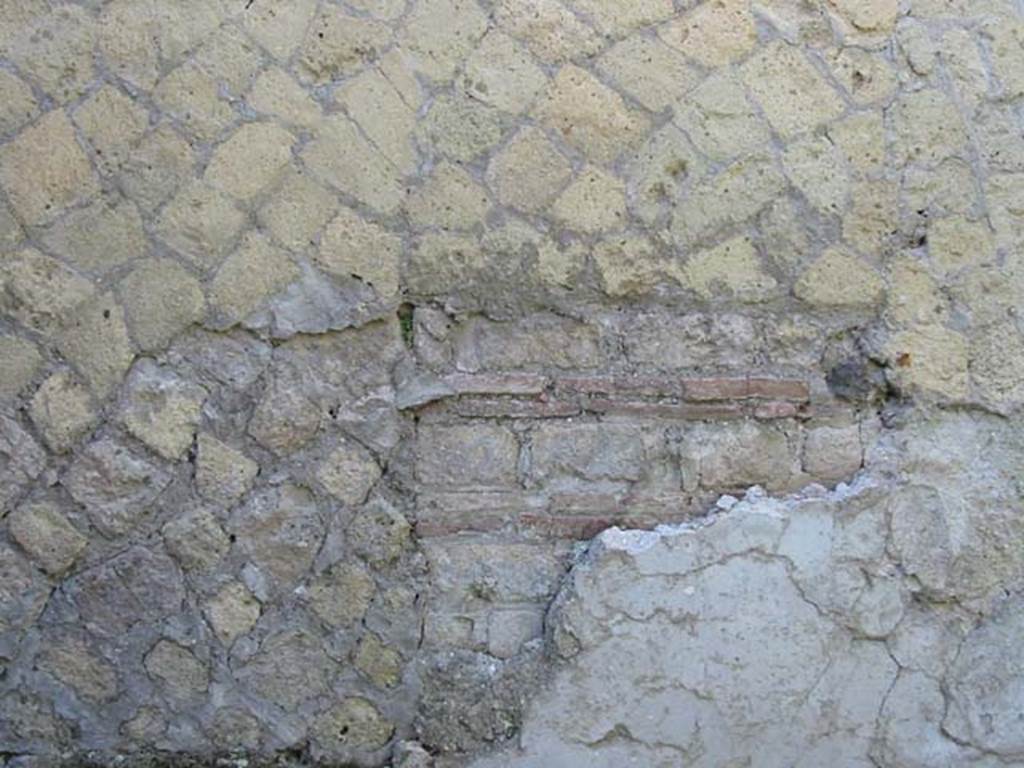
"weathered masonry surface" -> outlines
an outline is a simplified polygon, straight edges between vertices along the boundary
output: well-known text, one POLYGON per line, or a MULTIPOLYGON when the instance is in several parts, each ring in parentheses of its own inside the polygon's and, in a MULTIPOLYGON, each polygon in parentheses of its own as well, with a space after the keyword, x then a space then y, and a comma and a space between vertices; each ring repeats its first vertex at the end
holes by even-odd
POLYGON ((337 765, 452 768, 679 768, 1008 768, 1024 765, 1024 335, 1024 5, 1006 0, 0 0, 0 765, 16 768, 97 765, 337 765))

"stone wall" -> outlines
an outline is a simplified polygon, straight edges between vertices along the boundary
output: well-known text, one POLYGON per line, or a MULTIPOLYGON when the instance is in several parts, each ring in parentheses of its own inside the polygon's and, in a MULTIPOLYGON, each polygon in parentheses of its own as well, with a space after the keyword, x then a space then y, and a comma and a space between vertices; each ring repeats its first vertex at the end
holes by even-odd
POLYGON ((1024 295, 1024 7, 1009 0, 0 0, 0 765, 289 764, 453 766, 1007 766, 1022 765, 1024 518, 1020 484, 1024 351, 1018 308, 1024 295))

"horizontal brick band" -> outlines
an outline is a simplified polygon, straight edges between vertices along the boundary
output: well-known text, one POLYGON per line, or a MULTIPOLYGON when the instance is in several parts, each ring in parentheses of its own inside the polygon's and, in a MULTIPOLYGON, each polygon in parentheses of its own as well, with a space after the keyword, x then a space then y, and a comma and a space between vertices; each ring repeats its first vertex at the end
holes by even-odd
POLYGON ((751 400, 766 400, 805 403, 810 401, 810 391, 807 381, 800 379, 762 376, 688 377, 608 375, 571 375, 552 377, 532 373, 511 372, 507 373, 460 373, 447 375, 443 380, 453 393, 446 398, 469 396, 541 396, 545 394, 563 400, 595 396, 663 399, 697 403, 751 400))
POLYGON ((444 377, 444 382, 458 395, 470 394, 501 395, 539 394, 545 391, 551 383, 549 378, 542 375, 526 373, 478 374, 456 373, 444 377))
POLYGON ((742 403, 708 403, 704 404, 626 400, 618 400, 610 398, 588 398, 583 408, 588 412, 639 417, 687 420, 725 420, 742 418, 748 415, 748 410, 742 403))
POLYGON ((658 524, 680 522, 703 513, 712 501, 712 494, 672 493, 636 496, 593 493, 560 493, 550 494, 511 491, 506 493, 497 492, 429 494, 419 499, 419 519, 416 524, 416 533, 421 539, 463 533, 487 533, 505 529, 515 530, 524 533, 538 533, 557 538, 589 538, 604 528, 615 525, 650 529, 658 524))
POLYGON ((757 402, 753 401, 693 403, 651 400, 619 399, 608 397, 582 397, 577 400, 559 400, 546 398, 490 397, 464 396, 443 407, 447 412, 466 418, 492 418, 537 419, 567 418, 587 413, 657 419, 695 421, 718 421, 751 418, 766 420, 810 417, 809 405, 790 402, 757 402))
POLYGON ((566 418, 579 415, 585 411, 582 405, 576 402, 553 400, 542 398, 525 399, 521 398, 488 398, 464 397, 456 401, 452 407, 453 412, 460 416, 474 418, 566 418))
POLYGON ((556 392, 570 394, 597 395, 621 395, 683 398, 685 385, 683 379, 671 377, 591 376, 568 376, 554 380, 554 388, 556 392))

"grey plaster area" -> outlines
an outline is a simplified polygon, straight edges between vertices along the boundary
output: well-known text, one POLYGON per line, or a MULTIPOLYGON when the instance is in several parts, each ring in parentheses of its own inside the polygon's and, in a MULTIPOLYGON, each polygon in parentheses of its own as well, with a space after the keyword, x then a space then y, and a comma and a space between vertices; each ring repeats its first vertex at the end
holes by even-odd
POLYGON ((517 746, 471 764, 476 768, 619 768, 623 766, 716 768, 853 767, 933 768, 1022 766, 1024 759, 1024 598, 1019 591, 1024 555, 1024 526, 1020 514, 1021 440, 1010 425, 986 416, 952 413, 893 433, 879 444, 864 473, 831 491, 813 485, 794 495, 774 499, 755 487, 741 500, 724 497, 709 518, 650 531, 610 529, 599 535, 574 567, 548 615, 547 642, 560 667, 549 686, 531 704, 517 746))

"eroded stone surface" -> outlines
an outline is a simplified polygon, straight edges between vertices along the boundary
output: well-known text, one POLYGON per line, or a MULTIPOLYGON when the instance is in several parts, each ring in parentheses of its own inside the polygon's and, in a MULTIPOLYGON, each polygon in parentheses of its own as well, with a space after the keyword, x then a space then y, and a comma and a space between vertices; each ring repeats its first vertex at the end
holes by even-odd
POLYGON ((523 752, 494 758, 502 765, 846 765, 1004 768, 1019 763, 1019 443, 1024 347, 1019 311, 1024 293, 1024 153, 1019 122, 1024 83, 1021 6, 1009 0, 252 0, 5 1, 0 11, 0 753, 13 766, 231 759, 454 768, 518 739, 523 752), (689 521, 681 530, 604 535, 581 560, 582 544, 610 526, 641 530, 689 521), (753 484, 800 497, 736 501, 753 484))
POLYGON ((182 379, 169 370, 162 368, 149 359, 142 359, 134 367, 127 380, 126 401, 123 416, 124 425, 130 433, 164 458, 177 459, 192 445, 206 393, 203 389, 182 379))
POLYGON ((50 448, 59 453, 68 452, 99 420, 88 389, 67 371, 60 371, 48 378, 38 389, 32 399, 30 412, 32 420, 50 448))
POLYGON ((47 572, 54 575, 59 575, 68 570, 87 545, 88 539, 74 527, 56 505, 46 502, 24 504, 7 517, 8 530, 12 538, 47 572))
MULTIPOLYGON (((1013 440, 1005 425, 989 417, 961 416, 909 428, 881 444, 868 473, 833 493, 811 487, 801 495, 777 500, 754 490, 706 521, 649 532, 612 529, 602 534, 576 564, 548 619, 552 648, 566 660, 547 692, 533 704, 516 749, 471 763, 477 766, 554 765, 681 764, 699 766, 756 760, 765 765, 813 765, 841 754, 848 765, 985 764, 984 754, 1001 755, 1012 762, 1019 751, 1014 729, 983 726, 1015 710, 1020 676, 1009 670, 1017 653, 1006 645, 1017 615, 1016 598, 1003 592, 983 572, 957 574, 963 545, 941 535, 920 542, 923 530, 941 531, 963 512, 941 505, 949 484, 964 483, 957 468, 987 441, 980 432, 1013 440), (886 539, 905 527, 915 529, 916 552, 927 558, 927 579, 974 590, 983 616, 977 628, 948 632, 961 610, 956 604, 927 600, 928 584, 906 569, 909 560, 886 550, 886 539), (906 656, 906 632, 915 632, 932 682, 908 689, 918 662, 906 656), (958 446, 939 441, 942 434, 965 428, 958 446), (981 646, 1009 651, 979 656, 981 646), (908 514, 934 516, 928 525, 908 514), (919 597, 915 614, 910 611, 912 594, 919 597), (915 494, 909 505, 895 498, 915 494), (903 577, 892 566, 903 560, 903 577)), ((960 485, 963 496, 1014 494, 1011 476, 1021 454, 1000 448, 994 472, 960 485)), ((983 544, 971 533, 974 542, 1019 576, 1020 560, 992 541, 983 544)))
POLYGON ((140 521, 153 501, 170 480, 166 472, 156 465, 130 451, 127 447, 108 438, 102 438, 87 446, 77 457, 69 469, 64 483, 74 499, 86 507, 92 523, 105 535, 116 536, 126 533, 140 521))

